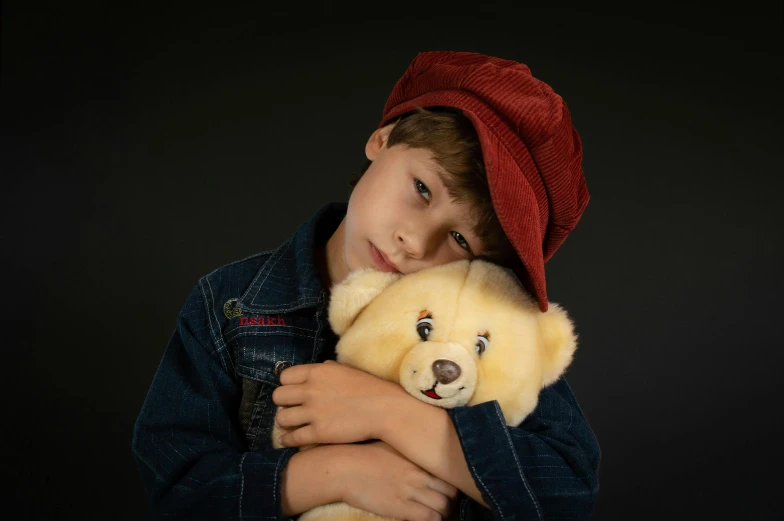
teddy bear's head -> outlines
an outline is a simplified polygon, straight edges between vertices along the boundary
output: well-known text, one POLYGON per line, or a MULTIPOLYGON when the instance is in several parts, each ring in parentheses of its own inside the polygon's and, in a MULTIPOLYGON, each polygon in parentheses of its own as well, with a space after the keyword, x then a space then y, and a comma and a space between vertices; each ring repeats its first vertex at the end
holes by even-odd
POLYGON ((535 408, 541 388, 557 380, 571 362, 576 346, 573 324, 564 310, 552 302, 545 314, 506 269, 481 260, 463 260, 426 269, 404 276, 368 268, 355 271, 333 288, 329 310, 329 322, 340 339, 336 347, 338 361, 402 385, 410 394, 427 403, 446 408, 498 400, 508 425, 517 425, 535 408))

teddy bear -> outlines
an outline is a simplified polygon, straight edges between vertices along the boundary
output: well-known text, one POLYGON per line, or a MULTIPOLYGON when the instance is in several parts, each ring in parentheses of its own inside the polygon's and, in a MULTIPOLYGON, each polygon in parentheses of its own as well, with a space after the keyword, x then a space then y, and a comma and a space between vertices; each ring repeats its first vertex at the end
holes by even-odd
MULTIPOLYGON (((507 425, 516 427, 535 409, 541 389, 557 380, 571 363, 577 344, 573 323, 564 309, 552 301, 544 314, 508 269, 482 260, 460 260, 404 275, 365 268, 354 271, 332 289, 328 312, 329 323, 339 338, 336 348, 337 361, 401 385, 411 395, 435 407, 452 408, 497 400, 507 425)), ((300 521, 376 521, 384 519, 341 502, 311 509, 300 517, 300 521)), ((283 431, 277 425, 273 432, 273 446, 280 447, 277 441, 283 431)))

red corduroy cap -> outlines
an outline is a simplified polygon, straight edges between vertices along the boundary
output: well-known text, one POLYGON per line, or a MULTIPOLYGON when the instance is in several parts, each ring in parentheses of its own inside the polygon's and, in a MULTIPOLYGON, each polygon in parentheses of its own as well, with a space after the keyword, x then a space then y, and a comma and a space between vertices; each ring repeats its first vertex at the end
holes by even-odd
POLYGON ((549 85, 533 77, 528 67, 522 63, 471 52, 432 51, 419 53, 396 84, 385 105, 378 129, 417 107, 447 106, 460 109, 473 124, 479 137, 493 205, 503 230, 517 252, 521 263, 512 268, 525 287, 533 294, 543 312, 548 309, 544 266, 578 222, 589 200, 582 165, 582 149, 580 137, 574 128, 565 102, 549 85))

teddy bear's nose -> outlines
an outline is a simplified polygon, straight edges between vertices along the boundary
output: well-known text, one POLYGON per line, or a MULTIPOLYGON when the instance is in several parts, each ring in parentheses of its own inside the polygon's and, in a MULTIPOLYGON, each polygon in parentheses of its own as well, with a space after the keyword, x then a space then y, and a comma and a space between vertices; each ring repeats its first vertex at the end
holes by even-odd
POLYGON ((433 372, 440 384, 449 384, 459 378, 461 371, 460 367, 455 363, 449 360, 440 359, 435 361, 432 366, 433 372))

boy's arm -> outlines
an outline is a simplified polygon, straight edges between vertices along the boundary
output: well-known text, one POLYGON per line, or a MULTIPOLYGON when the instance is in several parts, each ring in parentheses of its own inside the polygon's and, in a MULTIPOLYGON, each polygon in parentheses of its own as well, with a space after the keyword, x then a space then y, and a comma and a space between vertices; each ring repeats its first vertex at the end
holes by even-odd
MULTIPOLYGON (((459 488, 478 503, 488 507, 502 519, 546 519, 552 516, 562 519, 586 519, 590 516, 598 489, 598 471, 600 452, 597 441, 565 380, 561 379, 541 392, 537 409, 518 427, 507 427, 496 401, 445 411, 417 401, 399 400, 398 405, 388 413, 388 420, 382 430, 382 439, 427 471, 459 488)), ((476 513, 484 518, 490 513, 480 508, 476 513)))
POLYGON ((388 413, 381 431, 381 439, 399 451, 414 463, 436 476, 450 483, 484 506, 488 506, 476 484, 467 463, 458 434, 447 411, 414 399, 393 402, 393 406, 384 410, 388 413))
POLYGON ((340 445, 324 445, 296 453, 289 459, 281 475, 281 510, 282 516, 288 518, 322 505, 340 501, 342 495, 339 488, 340 480, 337 476, 336 470, 340 470, 340 454, 335 452, 344 446, 340 445))
MULTIPOLYGON (((232 362, 218 330, 210 323, 208 291, 204 291, 205 278, 192 291, 179 316, 176 328, 165 351, 135 425, 132 449, 155 519, 198 518, 232 519, 253 518, 281 519, 281 474, 290 457, 298 451, 292 448, 247 452, 236 419, 242 392, 232 377, 232 362)), ((337 500, 329 480, 322 480, 321 486, 289 491, 290 494, 318 494, 317 498, 288 498, 298 504, 317 504, 337 500)), ((321 454, 314 449, 300 457, 318 459, 321 454)), ((313 474, 310 481, 317 482, 320 475, 313 474)))

